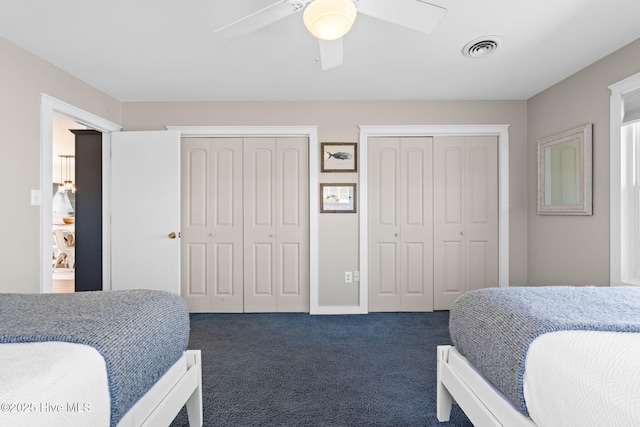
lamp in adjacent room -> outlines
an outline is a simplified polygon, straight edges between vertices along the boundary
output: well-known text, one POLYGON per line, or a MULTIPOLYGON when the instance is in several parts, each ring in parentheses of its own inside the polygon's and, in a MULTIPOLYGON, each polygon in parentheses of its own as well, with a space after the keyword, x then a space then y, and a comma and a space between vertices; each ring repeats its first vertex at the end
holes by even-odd
POLYGON ((304 9, 303 20, 306 27, 312 35, 321 40, 333 40, 338 39, 348 33, 356 19, 357 9, 352 0, 314 0, 304 9))

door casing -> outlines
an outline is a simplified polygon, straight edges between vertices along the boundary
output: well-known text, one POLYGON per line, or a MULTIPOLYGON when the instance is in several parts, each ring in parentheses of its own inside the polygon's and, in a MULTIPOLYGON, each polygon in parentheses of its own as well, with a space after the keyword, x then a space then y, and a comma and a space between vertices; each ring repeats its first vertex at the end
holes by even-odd
POLYGON ((51 259, 52 237, 52 173, 53 121, 54 115, 62 116, 102 133, 102 147, 103 207, 103 290, 110 290, 111 279, 110 272, 110 228, 109 224, 110 194, 109 184, 110 180, 110 149, 111 133, 121 131, 121 126, 67 103, 45 94, 41 94, 40 170, 40 246, 41 250, 40 293, 52 293, 51 259))

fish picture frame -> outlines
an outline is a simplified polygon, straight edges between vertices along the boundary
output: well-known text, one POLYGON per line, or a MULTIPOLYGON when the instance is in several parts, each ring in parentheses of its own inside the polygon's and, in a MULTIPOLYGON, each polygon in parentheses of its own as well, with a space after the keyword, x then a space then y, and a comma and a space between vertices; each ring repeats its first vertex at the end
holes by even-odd
POLYGON ((356 183, 320 183, 320 213, 356 213, 357 209, 356 183))
POLYGON ((321 143, 321 172, 357 172, 357 143, 321 143))

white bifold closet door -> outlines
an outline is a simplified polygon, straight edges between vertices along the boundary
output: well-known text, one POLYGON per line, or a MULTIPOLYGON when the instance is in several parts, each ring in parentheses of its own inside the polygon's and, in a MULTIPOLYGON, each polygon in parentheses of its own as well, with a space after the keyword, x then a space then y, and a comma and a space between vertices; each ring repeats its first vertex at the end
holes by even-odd
POLYGON ((307 151, 308 147, 307 138, 245 138, 244 151, 244 312, 309 312, 309 269, 308 158, 307 151))
POLYGON ((420 311, 447 310, 459 295, 473 289, 498 286, 498 188, 497 137, 447 137, 378 137, 368 139, 368 203, 369 311, 420 311))
POLYGON ((448 310, 456 299, 465 292, 475 289, 498 286, 498 172, 497 137, 489 136, 475 137, 436 137, 434 143, 434 310, 448 310))
POLYGON ((182 293, 192 312, 305 312, 309 310, 308 189, 308 143, 306 138, 184 138, 182 142, 182 198, 183 220, 182 293))
POLYGON ((369 252, 369 311, 433 311, 433 254, 432 137, 381 137, 368 140, 369 252))
POLYGON ((243 249, 242 184, 243 148, 242 140, 235 138, 182 138, 182 165, 181 196, 182 213, 181 292, 187 303, 191 312, 243 312, 243 249))

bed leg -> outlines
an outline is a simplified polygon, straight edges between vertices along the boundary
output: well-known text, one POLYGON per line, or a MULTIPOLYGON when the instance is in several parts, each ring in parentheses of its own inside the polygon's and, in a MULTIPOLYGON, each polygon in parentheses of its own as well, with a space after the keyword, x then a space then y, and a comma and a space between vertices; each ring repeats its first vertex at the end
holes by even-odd
POLYGON ((197 374, 198 382, 197 387, 186 403, 187 413, 190 427, 201 427, 203 424, 203 413, 202 390, 201 350, 188 350, 187 364, 189 368, 194 367, 197 369, 197 374))
POLYGON ((436 412, 437 418, 440 422, 449 421, 453 402, 453 398, 442 382, 442 371, 444 368, 444 364, 447 363, 450 346, 437 346, 437 403, 436 412))

